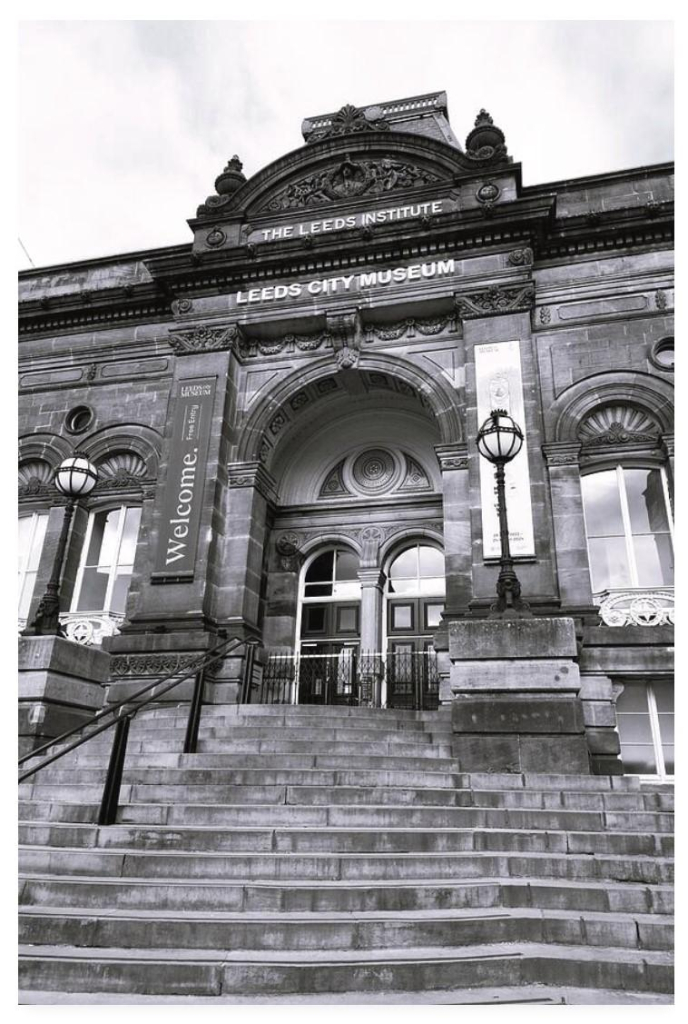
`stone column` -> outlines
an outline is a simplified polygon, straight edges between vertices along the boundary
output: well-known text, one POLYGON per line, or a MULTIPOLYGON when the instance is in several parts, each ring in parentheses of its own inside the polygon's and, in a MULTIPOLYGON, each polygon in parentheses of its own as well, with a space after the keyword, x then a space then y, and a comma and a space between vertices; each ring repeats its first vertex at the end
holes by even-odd
POLYGON ((463 444, 436 446, 435 450, 440 464, 442 474, 445 566, 446 584, 446 615, 466 612, 472 597, 471 524, 470 520, 469 461, 467 446, 463 444))
POLYGON ((550 443, 542 446, 548 470, 552 510, 558 583, 562 609, 591 609, 593 604, 579 467, 580 443, 550 443))
POLYGON ((358 577, 361 583, 360 636, 360 648, 362 653, 381 653, 382 633, 382 610, 385 575, 379 568, 359 570, 358 577))

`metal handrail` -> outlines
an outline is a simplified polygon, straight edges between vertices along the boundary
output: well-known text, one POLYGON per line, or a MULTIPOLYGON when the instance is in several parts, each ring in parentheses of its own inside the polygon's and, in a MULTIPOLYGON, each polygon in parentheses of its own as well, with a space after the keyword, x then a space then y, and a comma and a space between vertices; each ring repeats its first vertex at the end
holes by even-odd
POLYGON ((18 762, 19 766, 48 749, 89 727, 106 716, 114 716, 111 720, 34 766, 19 776, 18 782, 23 781, 99 734, 127 719, 131 720, 146 706, 192 676, 198 677, 191 708, 191 714, 198 717, 204 672, 212 664, 244 644, 249 646, 253 643, 239 638, 227 639, 211 651, 203 654, 197 662, 187 667, 180 676, 178 670, 148 684, 140 690, 94 715, 92 719, 56 737, 20 758, 18 762), (130 705, 137 698, 150 692, 148 699, 129 709, 124 716, 120 714, 126 705, 130 705))

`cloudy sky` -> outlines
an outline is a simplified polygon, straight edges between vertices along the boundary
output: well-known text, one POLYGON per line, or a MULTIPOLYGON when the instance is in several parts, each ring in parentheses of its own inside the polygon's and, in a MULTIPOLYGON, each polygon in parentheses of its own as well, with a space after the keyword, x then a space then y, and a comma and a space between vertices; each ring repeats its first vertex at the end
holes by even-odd
MULTIPOLYGON (((447 91, 452 128, 463 142, 480 107, 487 108, 506 135, 510 154, 522 164, 525 185, 673 159, 673 51, 671 23, 643 21, 474 22, 460 21, 289 21, 34 21, 21 23, 19 57, 19 235, 35 266, 191 241, 186 220, 213 189, 213 181, 233 152, 240 154, 247 177, 302 143, 299 126, 304 117, 335 110, 347 103, 362 105, 439 90, 447 91)), ((20 250, 20 269, 31 266, 20 250)))

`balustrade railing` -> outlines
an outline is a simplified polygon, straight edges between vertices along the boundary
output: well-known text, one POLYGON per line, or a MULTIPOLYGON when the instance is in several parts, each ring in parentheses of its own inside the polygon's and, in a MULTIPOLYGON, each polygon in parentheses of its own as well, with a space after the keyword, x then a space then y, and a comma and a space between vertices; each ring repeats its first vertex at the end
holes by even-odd
POLYGON ((270 656, 260 674, 255 674, 251 685, 242 696, 242 702, 266 704, 314 704, 381 707, 384 699, 385 706, 410 709, 437 708, 439 700, 439 677, 436 652, 374 653, 345 649, 339 653, 293 654, 284 653, 270 656))

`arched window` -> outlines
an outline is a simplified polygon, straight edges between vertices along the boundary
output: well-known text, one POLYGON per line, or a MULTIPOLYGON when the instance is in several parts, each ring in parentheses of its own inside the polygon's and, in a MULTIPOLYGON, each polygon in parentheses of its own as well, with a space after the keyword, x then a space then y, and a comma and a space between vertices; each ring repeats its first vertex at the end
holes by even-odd
POLYGON ((42 549, 48 520, 48 513, 33 513, 19 518, 18 543, 18 554, 19 558, 18 575, 18 617, 23 620, 27 618, 35 586, 37 571, 42 549))
POLYGON ((311 562, 305 574, 304 589, 304 599, 315 598, 351 599, 360 597, 360 583, 358 579, 359 558, 353 551, 337 547, 321 553, 311 562))
POLYGON ((140 523, 141 511, 140 507, 121 507, 91 513, 89 520, 71 608, 71 612, 104 612, 123 616, 132 572, 140 523))
POLYGON ((618 588, 649 588, 673 585, 673 547, 671 518, 666 477, 661 467, 645 468, 618 465, 613 468, 587 474, 581 480, 593 593, 618 588))

